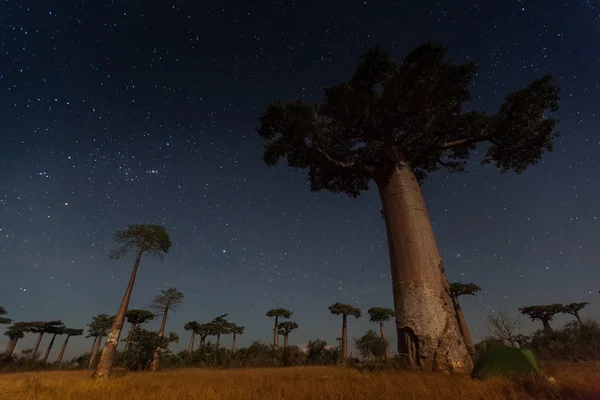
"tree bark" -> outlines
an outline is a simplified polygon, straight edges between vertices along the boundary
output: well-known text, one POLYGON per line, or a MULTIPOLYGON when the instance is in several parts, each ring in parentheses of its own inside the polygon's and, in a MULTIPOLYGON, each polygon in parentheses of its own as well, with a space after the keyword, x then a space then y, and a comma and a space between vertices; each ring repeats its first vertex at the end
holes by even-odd
POLYGON ((11 347, 8 349, 7 354, 8 356, 12 356, 13 354, 19 339, 20 338, 13 339, 11 347))
POLYGON ((273 343, 274 347, 278 347, 278 317, 276 314, 275 318, 274 327, 274 334, 273 343))
POLYGON ((195 338, 195 332, 192 331, 188 348, 188 352, 190 355, 193 351, 194 342, 195 338))
POLYGON ((9 339, 9 341, 6 347, 5 351, 5 355, 10 356, 12 355, 12 349, 14 346, 15 339, 9 339))
POLYGON ((544 330, 548 333, 552 333, 553 331, 552 327, 551 327, 548 319, 542 319, 541 322, 542 320, 544 330))
POLYGON ((31 354, 31 358, 34 362, 36 359, 37 353, 43 336, 44 334, 44 332, 40 332, 38 337, 36 341, 33 349, 31 354))
MULTIPOLYGON (((380 332, 381 338, 385 341, 384 322, 382 321, 380 321, 380 332)), ((389 344, 387 347, 386 345, 385 358, 388 359, 389 359, 390 355, 389 348, 389 344)))
POLYGON ((129 346, 132 335, 135 330, 137 326, 137 323, 132 323, 126 339, 124 350, 126 352, 129 346))
POLYGON ((103 335, 99 336, 98 335, 97 341, 94 345, 92 352, 90 355, 90 358, 88 368, 96 368, 94 367, 98 364, 96 361, 99 349, 100 349, 102 338, 103 340, 103 335))
POLYGON ((287 348, 288 346, 288 334, 285 334, 284 337, 284 348, 287 348))
POLYGON ((405 358, 411 366, 417 366, 427 371, 445 371, 468 372, 472 367, 472 362, 459 329, 455 310, 452 304, 450 289, 435 240, 425 203, 418 183, 411 169, 405 166, 398 166, 376 177, 384 213, 390 258, 399 355, 405 358))
POLYGON ((581 319, 578 313, 575 313, 574 315, 576 318, 580 327, 583 326, 581 319))
POLYGON ((236 335, 237 334, 233 333, 232 342, 232 347, 231 349, 234 353, 236 350, 236 335))
POLYGON ((345 364, 347 360, 347 315, 343 313, 342 318, 342 345, 341 364, 345 364))
POLYGON ((95 372, 94 376, 98 378, 107 377, 110 375, 114 361, 121 332, 124 323, 127 310, 135 280, 135 279, 143 251, 138 251, 136 259, 132 273, 127 287, 116 316, 103 352, 95 372))
POLYGON ((53 344, 57 335, 57 333, 54 333, 50 342, 48 346, 43 359, 43 363, 46 363, 48 359, 50 353, 53 346, 53 344))
POLYGON ((62 346, 56 361, 56 363, 60 365, 60 364, 62 361, 67 345, 70 335, 67 335, 67 336, 62 346))
POLYGON ((204 346, 205 346, 206 339, 207 335, 201 335, 199 347, 199 349, 203 347, 204 346))
POLYGON ((216 346, 217 351, 220 347, 220 341, 221 333, 219 333, 221 332, 217 333, 216 346))
POLYGON ((476 359, 476 352, 472 338, 461 307, 458 299, 456 295, 451 295, 451 296, 456 314, 459 328, 461 334, 464 340, 467 350, 473 361, 477 360, 476 359))
MULTIPOLYGON (((160 357, 160 349, 156 348, 153 354, 153 359, 150 366, 150 370, 154 372, 157 371, 159 365, 160 357)), ((161 323, 161 327, 159 332, 159 336, 162 337, 164 336, 164 332, 166 328, 166 324, 168 313, 168 307, 164 308, 163 318, 161 323)))

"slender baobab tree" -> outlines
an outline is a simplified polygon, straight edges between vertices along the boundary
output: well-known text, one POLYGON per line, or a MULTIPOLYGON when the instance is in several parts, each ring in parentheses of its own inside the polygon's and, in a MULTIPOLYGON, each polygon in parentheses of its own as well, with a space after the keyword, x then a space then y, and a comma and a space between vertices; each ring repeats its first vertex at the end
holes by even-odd
POLYGON ((184 329, 187 331, 191 331, 191 335, 188 348, 188 353, 190 354, 193 352, 195 336, 199 325, 197 321, 189 321, 184 325, 184 329))
POLYGON ((451 296, 457 319, 460 332, 463 337, 466 347, 471 357, 475 362, 476 356, 476 350, 472 339, 461 307, 459 301, 459 297, 467 295, 474 296, 482 289, 479 286, 473 283, 465 283, 455 282, 450 284, 451 296))
POLYGON ((67 345, 70 338, 70 337, 75 336, 81 336, 83 333, 83 329, 64 328, 64 333, 66 336, 65 340, 63 343, 56 361, 57 364, 60 365, 64 356, 67 345))
MULTIPOLYGON (((152 301, 150 305, 151 309, 156 316, 162 316, 161 327, 159 333, 160 337, 164 336, 166 326, 167 318, 169 312, 174 312, 183 302, 184 294, 173 287, 170 287, 161 291, 161 294, 157 295, 152 301)), ((150 366, 151 371, 155 371, 158 369, 160 354, 160 350, 158 347, 153 354, 153 360, 150 366)))
POLYGON ((231 349, 234 353, 236 350, 236 339, 238 335, 242 335, 244 332, 245 327, 243 326, 239 326, 234 323, 230 323, 228 327, 229 332, 232 334, 232 342, 231 349))
MULTIPOLYGON (((373 322, 379 323, 381 339, 385 340, 385 336, 384 323, 391 320, 395 315, 394 310, 388 308, 376 307, 372 307, 367 311, 370 317, 370 321, 373 322)), ((389 347, 386 347, 385 357, 389 359, 389 347)))
POLYGON ((582 302, 578 303, 572 303, 564 305, 564 309, 563 313, 574 315, 579 325, 579 326, 583 326, 582 321, 580 316, 579 313, 583 308, 589 304, 589 303, 585 302, 582 302))
POLYGON ((263 159, 270 166, 284 158, 292 168, 307 169, 311 191, 326 190, 356 197, 375 183, 382 203, 389 249, 399 354, 423 370, 468 371, 473 364, 460 332, 443 263, 438 250, 420 185, 430 173, 442 168, 452 172, 465 171, 468 159, 479 144, 483 147, 484 163, 495 165, 504 172, 511 170, 519 173, 540 160, 545 152, 552 150, 557 122, 550 113, 558 110, 559 89, 552 76, 547 75, 535 80, 525 87, 509 94, 497 112, 478 111, 466 106, 471 99, 469 87, 477 72, 477 64, 473 61, 461 64, 448 57, 446 48, 442 44, 429 42, 417 47, 399 61, 379 47, 371 48, 362 55, 349 81, 324 89, 324 99, 318 102, 292 101, 271 103, 261 116, 257 130, 264 148, 263 159))
POLYGON ((290 321, 285 321, 281 323, 280 322, 278 330, 278 334, 283 336, 284 340, 284 348, 288 347, 289 343, 289 334, 294 330, 298 328, 298 324, 296 322, 290 321))
POLYGON ((344 364, 347 360, 347 349, 348 345, 347 334, 347 316, 352 316, 357 319, 361 317, 361 310, 350 305, 337 302, 329 307, 329 311, 334 315, 342 315, 342 320, 341 359, 341 363, 344 364))
POLYGON ((46 333, 51 334, 52 334, 52 337, 49 343, 43 358, 42 361, 43 363, 47 363, 47 361, 54 343, 57 335, 63 335, 65 331, 66 327, 65 328, 64 324, 61 326, 53 326, 48 328, 46 332, 46 333))
POLYGON ((278 308, 276 309, 272 309, 267 312, 266 316, 270 318, 273 317, 275 318, 274 323, 273 346, 278 347, 278 336, 279 336, 278 332, 279 318, 284 318, 289 319, 293 314, 292 312, 286 309, 282 308, 278 308))
POLYGON ((6 336, 9 338, 9 342, 7 346, 5 354, 8 356, 12 356, 13 352, 16 347, 18 340, 24 338, 25 332, 26 332, 24 323, 15 323, 8 327, 4 334, 6 336))
POLYGON ((106 314, 101 314, 92 318, 92 322, 88 326, 88 337, 94 337, 95 339, 90 354, 88 368, 94 368, 97 362, 97 357, 103 338, 109 333, 110 329, 114 322, 114 316, 110 316, 106 314))
POLYGON ((169 236, 163 227, 158 225, 130 225, 124 230, 120 230, 116 232, 115 239, 119 247, 111 251, 109 257, 113 260, 120 260, 132 250, 137 254, 131 276, 120 305, 113 325, 100 360, 93 376, 100 377, 105 377, 109 376, 113 365, 121 332, 125 319, 137 272, 142 256, 146 254, 162 259, 163 255, 169 252, 172 244, 169 236))

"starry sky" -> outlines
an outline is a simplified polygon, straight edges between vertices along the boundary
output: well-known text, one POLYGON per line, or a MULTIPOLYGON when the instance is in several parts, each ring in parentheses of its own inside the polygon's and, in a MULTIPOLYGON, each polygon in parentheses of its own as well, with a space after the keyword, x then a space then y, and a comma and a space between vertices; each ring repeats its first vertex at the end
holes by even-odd
MULTIPOLYGON (((301 344, 318 337, 334 343, 342 323, 326 309, 332 302, 348 302, 366 311, 371 306, 393 306, 385 229, 377 193, 370 190, 356 199, 324 192, 310 193, 305 171, 294 171, 283 164, 271 169, 262 162, 262 145, 255 131, 259 116, 271 100, 319 100, 323 87, 348 80, 362 51, 379 43, 400 60, 413 47, 431 39, 443 42, 457 61, 478 60, 481 69, 472 84, 472 107, 494 111, 509 92, 550 71, 562 86, 560 136, 553 152, 521 176, 478 165, 477 156, 469 173, 436 173, 422 186, 450 281, 476 282, 483 288, 481 295, 461 301, 475 340, 486 334, 484 316, 503 309, 516 317, 519 306, 555 302, 589 301, 583 316, 600 318, 598 235, 600 231, 600 122, 597 115, 600 95, 600 27, 600 7, 595 0, 560 1, 514 0, 485 1, 307 1, 4 0, 0 11, 0 302, 17 321, 61 319, 72 328, 83 328, 95 314, 116 314, 133 262, 133 256, 112 264, 107 257, 115 231, 131 223, 162 223, 175 243, 163 262, 143 258, 130 306, 144 308, 160 289, 173 285, 185 294, 185 303, 170 317, 166 329, 180 333, 182 348, 189 337, 182 327, 187 320, 207 321, 224 312, 247 331, 238 341, 244 346, 256 339, 271 340, 272 321, 264 315, 269 308, 286 307, 301 327, 290 335, 290 343, 301 344)), ((349 323, 350 339, 375 326, 365 317, 349 323)), ((74 338, 67 356, 88 350, 90 339, 74 338)), ((34 335, 27 335, 18 348, 32 347, 34 335)), ((525 331, 538 326, 525 320, 525 331)), ((559 316, 556 325, 569 320, 559 316)))

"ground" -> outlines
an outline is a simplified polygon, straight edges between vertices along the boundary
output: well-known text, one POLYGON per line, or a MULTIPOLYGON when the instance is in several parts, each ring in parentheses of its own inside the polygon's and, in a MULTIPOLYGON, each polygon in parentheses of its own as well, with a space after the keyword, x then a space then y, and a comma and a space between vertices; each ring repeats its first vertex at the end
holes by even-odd
POLYGON ((382 400, 413 399, 441 400, 456 399, 466 400, 473 399, 497 400, 514 399, 582 399, 587 400, 600 399, 600 363, 564 363, 546 366, 545 370, 556 379, 554 384, 546 380, 517 380, 491 379, 484 381, 471 380, 468 376, 416 373, 381 372, 377 373, 366 373, 343 367, 302 367, 294 368, 227 370, 183 369, 152 373, 128 373, 124 376, 97 381, 92 379, 89 371, 61 371, 0 374, 0 400, 121 400, 189 400, 193 399, 212 400, 254 400, 349 399, 353 400, 372 399, 382 400))

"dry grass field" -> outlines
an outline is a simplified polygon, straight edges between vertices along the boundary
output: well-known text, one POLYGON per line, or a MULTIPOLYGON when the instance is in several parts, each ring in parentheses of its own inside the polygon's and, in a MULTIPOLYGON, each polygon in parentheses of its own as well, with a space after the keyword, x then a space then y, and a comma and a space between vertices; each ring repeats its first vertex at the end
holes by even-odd
POLYGON ((199 369, 186 369, 152 373, 129 373, 124 376, 98 381, 91 379, 89 371, 63 372, 40 372, 0 374, 0 400, 7 400, 184 400, 241 400, 352 399, 404 400, 415 399, 439 400, 500 399, 600 399, 600 364, 579 363, 575 364, 557 364, 546 367, 546 371, 556 379, 555 384, 542 380, 515 380, 491 379, 484 381, 475 381, 466 376, 453 376, 434 374, 385 372, 365 373, 342 367, 305 367, 278 369, 215 370, 199 369))

